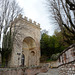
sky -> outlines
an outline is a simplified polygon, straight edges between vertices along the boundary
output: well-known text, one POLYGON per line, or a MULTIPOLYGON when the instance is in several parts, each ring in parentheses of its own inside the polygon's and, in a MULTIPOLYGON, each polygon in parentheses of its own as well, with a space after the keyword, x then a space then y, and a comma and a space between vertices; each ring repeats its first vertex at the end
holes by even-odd
POLYGON ((20 7, 22 7, 24 12, 23 14, 27 17, 33 20, 33 21, 37 21, 35 22, 40 23, 40 26, 42 30, 45 29, 48 31, 49 31, 49 35, 53 35, 55 27, 54 29, 54 27, 52 23, 50 22, 48 9, 47 9, 45 0, 17 0, 18 4, 19 2, 20 7))

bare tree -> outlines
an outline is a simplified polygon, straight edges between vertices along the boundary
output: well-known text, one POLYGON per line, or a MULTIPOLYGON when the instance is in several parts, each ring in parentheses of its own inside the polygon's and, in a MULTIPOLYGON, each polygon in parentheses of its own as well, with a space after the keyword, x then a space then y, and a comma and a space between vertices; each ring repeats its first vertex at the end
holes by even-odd
POLYGON ((3 27, 4 27, 5 31, 4 29, 5 34, 10 24, 10 22, 14 20, 14 18, 18 16, 18 13, 19 15, 22 11, 22 10, 16 2, 15 0, 9 1, 11 0, 0 0, 1 5, 0 6, 1 7, 0 10, 1 14, 0 12, 0 22, 1 32, 3 27))
MULTIPOLYGON (((10 0, 0 0, 0 30, 1 30, 1 33, 6 34, 9 27, 12 27, 12 25, 10 24, 12 20, 13 21, 15 17, 17 17, 19 14, 22 13, 22 10, 16 2, 15 0, 12 0, 10 1, 10 0), (10 26, 11 25, 11 26, 10 26)), ((2 36, 2 35, 1 35, 2 36)), ((1 38, 2 39, 2 38, 1 38)))
MULTIPOLYGON (((1 50, 2 57, 6 57, 7 54, 4 53, 8 53, 9 54, 11 52, 13 43, 13 40, 11 32, 12 26, 13 24, 12 23, 17 16, 18 18, 18 15, 22 13, 22 8, 19 7, 18 2, 17 4, 15 0, 0 0, 0 24, 1 36, 0 34, 2 42, 0 43, 4 46, 2 46, 2 52, 1 50), (8 31, 9 28, 9 33, 8 31)), ((15 34, 16 34, 16 33, 15 32, 15 34)))
POLYGON ((70 6, 70 10, 75 10, 75 5, 72 1, 71 3, 72 0, 66 0, 66 3, 70 6))
MULTIPOLYGON (((52 12, 52 17, 57 24, 59 25, 60 29, 61 30, 63 35, 65 35, 63 36, 67 38, 63 40, 66 40, 64 41, 71 44, 73 42, 70 42, 75 40, 75 12, 72 10, 70 10, 69 6, 66 2, 66 0, 46 0, 48 1, 48 5, 50 9, 50 12, 52 12)), ((75 3, 75 0, 72 0, 73 3, 75 3)))

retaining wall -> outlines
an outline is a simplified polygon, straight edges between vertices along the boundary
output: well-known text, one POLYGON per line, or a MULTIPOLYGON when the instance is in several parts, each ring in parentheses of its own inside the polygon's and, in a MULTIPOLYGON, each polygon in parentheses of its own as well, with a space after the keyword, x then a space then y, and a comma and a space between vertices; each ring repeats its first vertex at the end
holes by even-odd
POLYGON ((38 73, 42 73, 47 72, 47 68, 45 67, 38 67, 34 68, 36 67, 32 68, 27 68, 21 67, 23 68, 19 67, 17 68, 0 68, 0 75, 37 75, 38 73))
POLYGON ((60 54, 58 59, 57 62, 59 71, 59 75, 75 75, 75 44, 74 44, 70 46, 66 49, 60 54))
POLYGON ((70 63, 59 66, 59 69, 58 67, 59 71, 59 75, 75 75, 75 60, 74 62, 70 62, 70 63))

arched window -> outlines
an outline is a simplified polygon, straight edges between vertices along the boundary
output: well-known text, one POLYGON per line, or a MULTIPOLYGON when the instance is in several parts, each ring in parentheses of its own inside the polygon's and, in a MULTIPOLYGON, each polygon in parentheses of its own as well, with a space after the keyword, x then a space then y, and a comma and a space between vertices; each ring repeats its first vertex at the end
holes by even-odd
POLYGON ((31 53, 34 57, 35 53, 34 50, 33 52, 32 50, 31 53))

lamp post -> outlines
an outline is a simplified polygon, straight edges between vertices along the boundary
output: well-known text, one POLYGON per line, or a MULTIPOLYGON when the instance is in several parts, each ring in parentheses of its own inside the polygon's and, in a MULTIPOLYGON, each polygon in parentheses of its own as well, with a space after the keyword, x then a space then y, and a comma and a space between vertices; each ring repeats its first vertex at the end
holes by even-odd
POLYGON ((21 53, 17 53, 18 57, 18 66, 19 66, 19 62, 20 58, 19 55, 20 57, 21 53))

